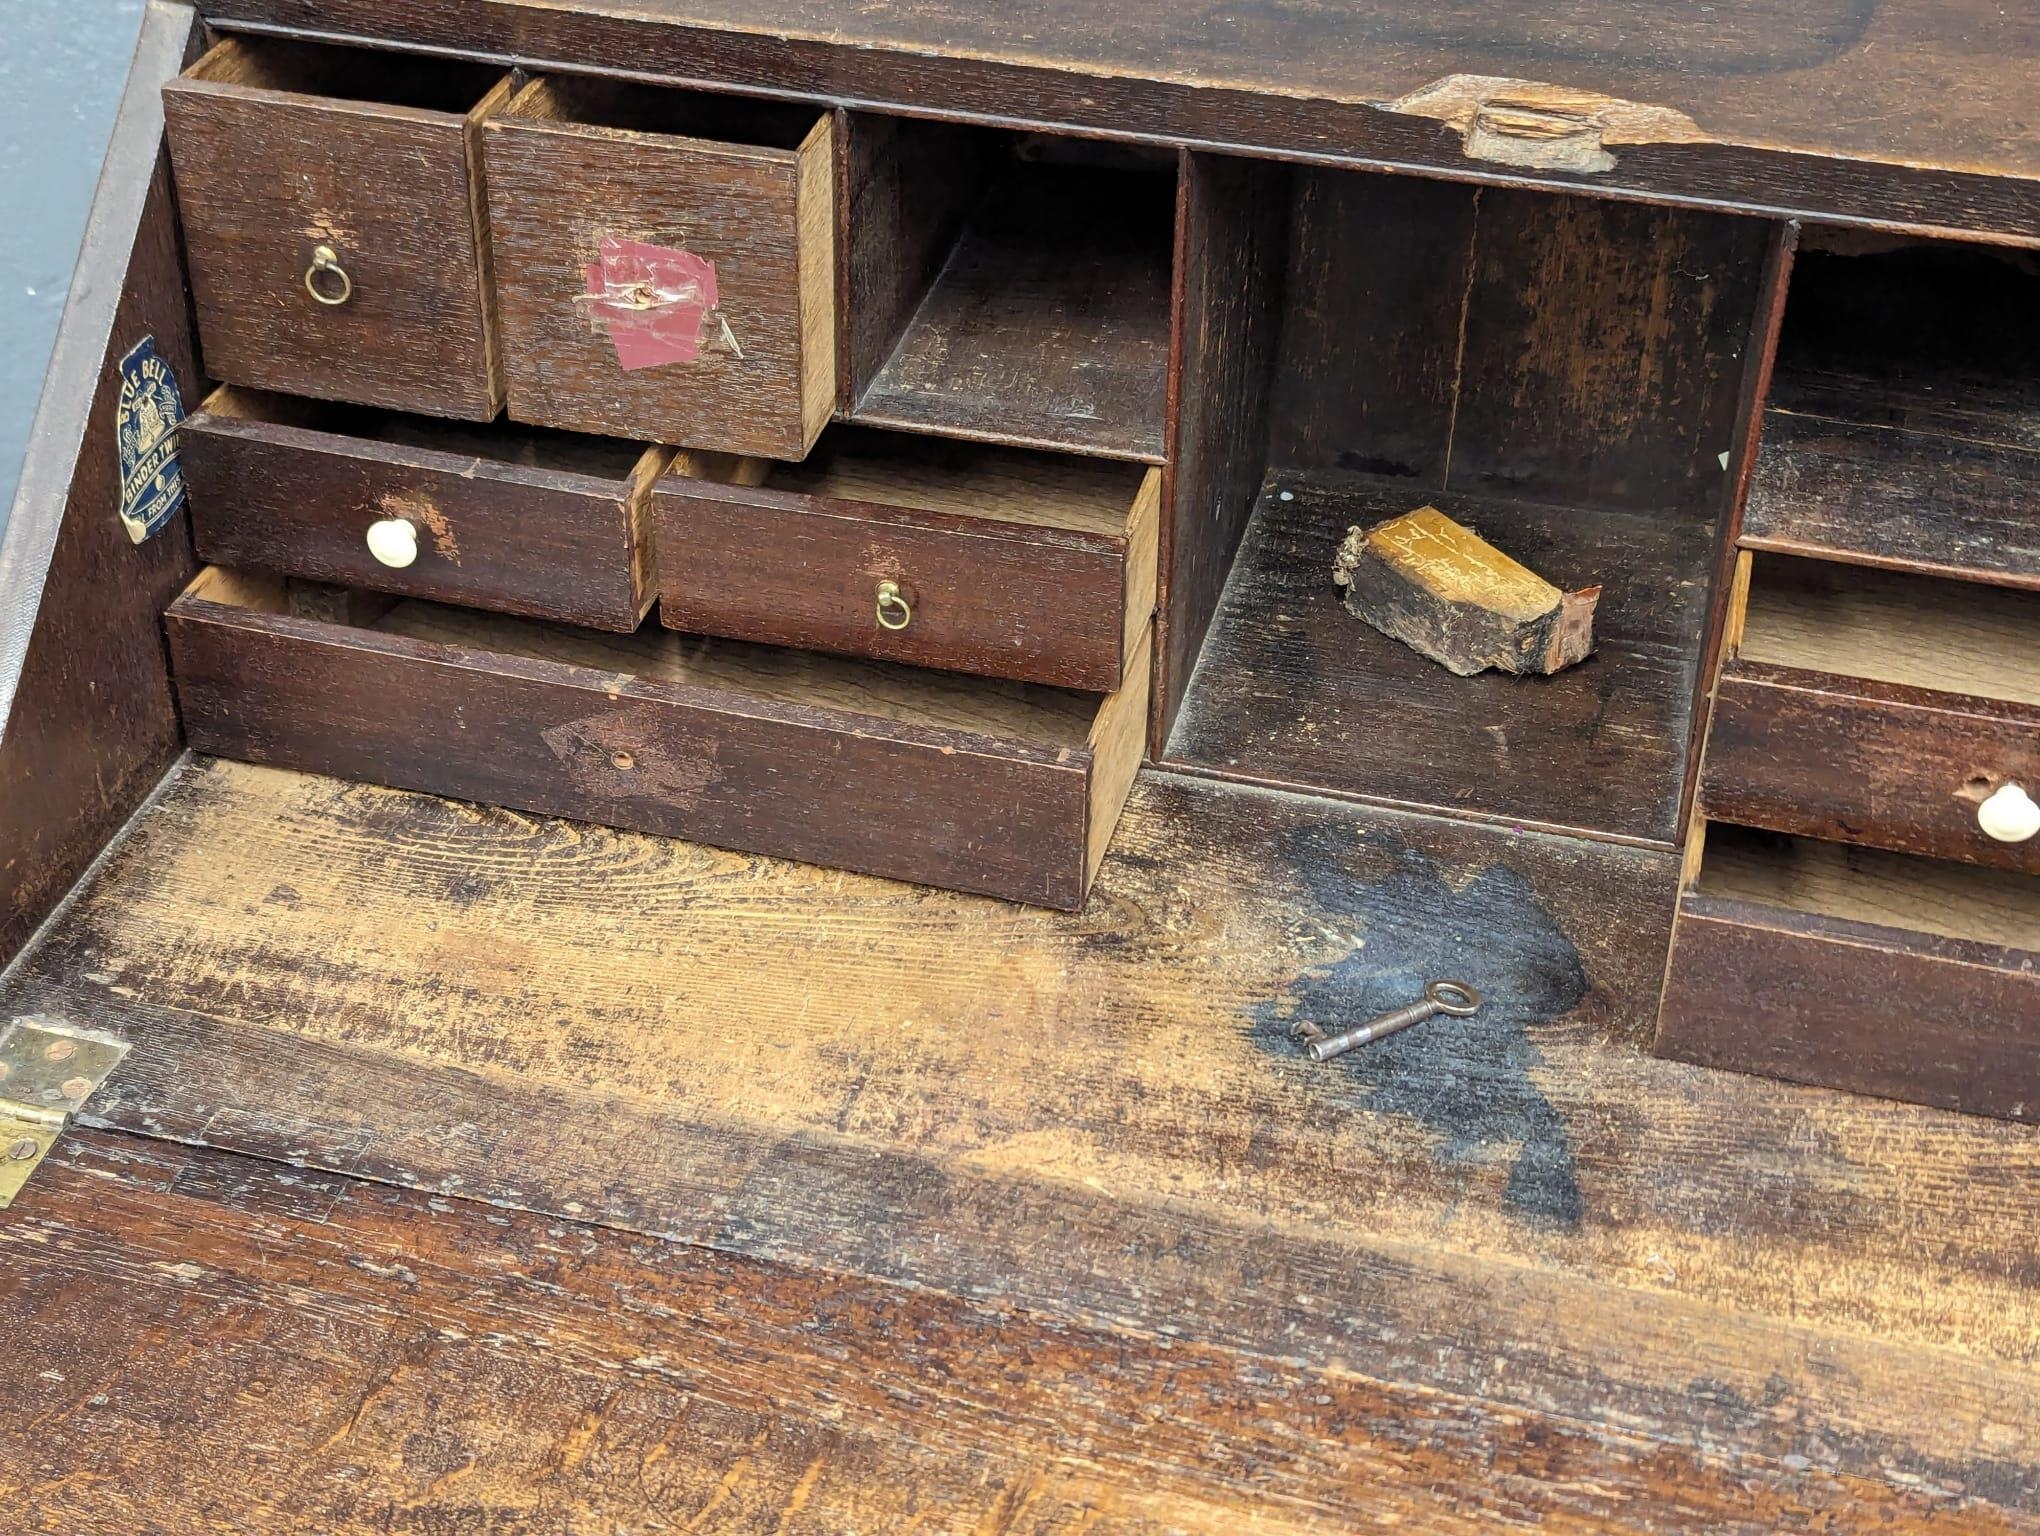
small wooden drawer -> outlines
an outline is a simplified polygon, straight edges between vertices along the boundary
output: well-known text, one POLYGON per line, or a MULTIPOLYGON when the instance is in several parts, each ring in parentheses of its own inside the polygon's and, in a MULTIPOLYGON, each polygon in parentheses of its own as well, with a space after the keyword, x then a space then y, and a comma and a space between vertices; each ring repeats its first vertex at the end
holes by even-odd
POLYGON ((1739 637, 1721 675, 1703 770, 1702 804, 1711 819, 2040 874, 2040 834, 2006 842, 2006 805, 2040 797, 2040 594, 1759 553, 1741 574, 1748 596, 1739 637))
POLYGON ((651 486, 671 456, 667 449, 501 424, 472 427, 222 387, 181 427, 180 448, 197 551, 207 561, 625 632, 638 628, 656 591, 647 516, 651 486))
POLYGON ((511 96, 511 77, 482 66, 248 38, 228 38, 164 88, 166 124, 205 364, 212 377, 265 390, 484 421, 500 412, 504 396, 491 319, 485 214, 478 184, 478 124, 511 96))
POLYGON ((1657 1043, 1658 1053, 1713 1066, 2018 1120, 2040 1120, 2040 883, 2020 874, 1716 825, 1706 827, 1697 882, 1680 899, 1657 1043))
POLYGON ((581 78, 541 78, 530 82, 484 128, 486 180, 510 413, 532 423, 737 453, 796 459, 805 454, 836 407, 835 239, 833 117, 813 110, 581 78))
POLYGON ((1142 467, 837 427, 803 465, 727 464, 722 479, 700 478, 698 465, 679 465, 659 482, 654 499, 659 540, 677 553, 661 582, 661 621, 676 629, 1103 692, 1117 688, 1154 611, 1160 473, 1142 467))
POLYGON ((678 635, 652 624, 626 638, 407 600, 356 624, 292 616, 281 582, 213 567, 202 573, 166 617, 186 739, 202 752, 553 814, 1020 901, 1073 909, 1081 905, 1140 764, 1147 700, 1146 642, 1121 691, 1099 696, 678 635))

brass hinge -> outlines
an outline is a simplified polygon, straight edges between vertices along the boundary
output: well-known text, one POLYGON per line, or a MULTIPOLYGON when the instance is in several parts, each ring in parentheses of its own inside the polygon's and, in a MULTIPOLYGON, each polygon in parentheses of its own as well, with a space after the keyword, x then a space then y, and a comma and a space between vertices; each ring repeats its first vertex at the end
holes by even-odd
POLYGON ((37 1018, 17 1018, 0 1029, 0 1209, 6 1208, 53 1147, 70 1118, 115 1069, 130 1049, 126 1042, 112 1035, 37 1018))

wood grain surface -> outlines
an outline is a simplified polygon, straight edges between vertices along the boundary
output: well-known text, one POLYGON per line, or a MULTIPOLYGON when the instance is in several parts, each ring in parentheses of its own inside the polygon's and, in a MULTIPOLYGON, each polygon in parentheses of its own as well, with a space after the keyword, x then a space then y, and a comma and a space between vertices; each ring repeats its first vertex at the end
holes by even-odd
MULTIPOLYGON (((172 608, 167 621, 185 737, 198 750, 666 833, 1022 901, 1078 907, 1088 886, 1101 813, 1107 836, 1131 773, 1104 774, 1092 739, 1113 698, 685 637, 653 627, 623 638, 408 601, 364 629, 287 615, 273 587, 210 568, 172 608)), ((1144 711, 1147 680, 1137 652, 1124 692, 1144 711)))
POLYGON ((1768 411, 1742 536, 1746 548, 1931 572, 1965 579, 2040 589, 2040 533, 2031 512, 2040 502, 2040 452, 1779 411, 1768 411))
POLYGON ((1755 558, 1737 655, 1746 660, 1856 677, 1947 694, 1956 699, 1976 697, 2040 707, 2040 594, 1897 572, 1760 554, 1755 558))
POLYGON ((1724 669, 1719 681, 1701 785, 1703 813, 1716 820, 2040 874, 2040 845, 1998 843, 1979 830, 1976 813, 1981 800, 2007 782, 2040 786, 2040 708, 1754 662, 1737 662, 1724 669))
POLYGON ((1169 508, 1163 529, 1158 673, 1151 737, 1158 755, 1174 723, 1257 497, 1267 453, 1271 399, 1287 264, 1287 227, 1294 186, 1287 169, 1238 159, 1185 153, 1179 172, 1170 454, 1165 493, 1169 508))
POLYGON ((854 406, 852 418, 867 424, 1158 463, 1164 456, 1171 277, 1172 179, 1158 174, 1065 165, 1020 165, 991 185, 885 361, 854 406))
POLYGON ((492 245, 511 416, 534 424, 711 450, 799 459, 836 406, 834 114, 548 76, 531 82, 483 127, 492 245), (735 346, 705 319, 698 357, 627 369, 602 317, 590 312, 588 270, 609 237, 685 251, 714 265, 719 308, 735 346))
POLYGON ((210 374, 230 382, 288 393, 478 420, 491 419, 503 405, 503 382, 496 365, 480 216, 469 154, 469 113, 491 109, 508 95, 502 72, 475 65, 430 66, 308 46, 229 38, 165 90, 165 108, 199 327, 210 374), (352 288, 344 304, 320 304, 307 289, 307 274, 319 247, 332 249, 352 288))
MULTIPOLYGON (((1819 1498, 1919 1498, 1916 1518, 2030 1524, 2039 1489, 2034 1296, 2024 1257, 2035 1146, 2022 1128, 1652 1061, 1632 1044, 1652 1018, 1675 862, 1671 855, 1526 835, 1153 775, 1139 787, 1087 912, 1068 917, 377 789, 201 760, 189 766, 0 991, 0 1009, 93 1018, 137 1047, 88 1112, 99 1123, 421 1188, 678 1237, 746 1257, 904 1283, 1039 1319, 1359 1376, 1644 1440, 1635 1468, 1519 1495, 1552 1520, 1662 1478, 1663 1455, 1722 1456, 1791 1490, 1756 1526, 1815 1522, 1819 1498), (1328 1071, 1301 1060, 1287 1034, 1295 1018, 1357 1018, 1452 970, 1489 993, 1483 1017, 1432 1024, 1328 1071)), ((1501 1471, 1451 1482, 1473 1498, 1515 1482, 1501 1471)))
POLYGON ((1763 221, 1687 210, 1642 208, 1574 195, 1410 182, 1374 174, 1318 170, 1302 177, 1274 416, 1273 462, 1298 471, 1342 470, 1415 479, 1420 486, 1676 516, 1717 517, 1726 509, 1731 481, 1724 455, 1737 446, 1742 391, 1771 232, 1763 221), (1356 266, 1355 250, 1381 253, 1356 266))
POLYGON ((196 569, 182 514, 141 545, 132 543, 119 517, 123 495, 118 423, 123 357, 150 337, 190 405, 201 387, 162 127, 161 85, 185 63, 197 33, 191 7, 151 0, 79 256, 88 279, 75 284, 67 300, 0 551, 0 965, 10 958, 161 777, 181 748, 160 628, 160 612, 196 569))
POLYGON ((649 510, 651 486, 671 456, 664 450, 605 439, 582 439, 502 423, 474 430, 344 410, 328 412, 227 386, 215 394, 181 429, 181 455, 192 500, 194 542, 207 561, 629 633, 638 627, 656 596, 649 510), (405 568, 386 567, 370 552, 365 537, 371 524, 393 518, 413 525, 419 557, 405 568))
POLYGON ((1676 841, 1712 537, 1703 522, 1433 494, 1401 481, 1354 477, 1292 478, 1271 475, 1226 588, 1197 674, 1167 749, 1167 761, 1205 772, 1370 799, 1670 843, 1676 841), (1349 526, 1370 526, 1429 502, 1562 587, 1606 583, 1596 616, 1597 655, 1549 679, 1490 674, 1461 680, 1344 611, 1330 573, 1349 526))
POLYGON ((828 435, 803 465, 775 467, 758 486, 743 486, 671 473, 660 480, 654 498, 659 543, 669 554, 661 591, 660 620, 677 630, 1100 692, 1116 691, 1154 614, 1159 470, 845 428, 828 435), (890 581, 908 610, 900 628, 882 625, 875 593, 890 581))
POLYGON ((1943 863, 1872 850, 1710 826, 1696 886, 1681 900, 1657 1042, 1658 1051, 1684 1060, 2022 1121, 2040 1120, 2040 1075, 2035 1069, 2040 1017, 2040 889, 2029 875, 1943 863))
POLYGON ((1535 0, 1439 7, 1406 0, 1317 0, 1249 12, 1187 11, 1173 0, 1134 0, 1104 16, 1074 0, 1027 0, 1001 7, 894 0, 851 7, 814 0, 656 2, 501 0, 484 13, 453 0, 388 9, 380 0, 219 0, 215 11, 228 22, 303 28, 782 92, 824 92, 854 104, 1020 119, 1105 133, 1431 168, 1496 180, 1586 181, 1611 192, 1898 226, 1955 225, 2040 241, 2032 184, 2040 175, 2040 141, 2031 125, 2040 35, 2030 11, 1979 0, 1756 0, 1727 12, 1688 12, 1641 0, 1582 6, 1535 0), (1611 167, 1595 172, 1480 159, 1437 101, 1479 100, 1485 94, 1619 129, 1599 135, 1611 167))
POLYGON ((0 1483, 24 1499, 22 1534, 229 1528, 242 1533, 685 1531, 836 1536, 848 1531, 1202 1533, 1424 1529, 1450 1536, 1533 1519, 1543 1531, 1610 1532, 1699 1521, 1730 1536, 1920 1522, 1963 1536, 2028 1528, 2016 1513, 1859 1478, 1818 1479, 1789 1466, 1400 1386, 1348 1368, 1307 1368, 1205 1344, 1026 1314, 995 1300, 963 1299, 728 1255, 130 1137, 94 1133, 71 1137, 0 1232, 0 1311, 13 1345, 0 1365, 0 1393, 38 1432, 0 1440, 0 1483))

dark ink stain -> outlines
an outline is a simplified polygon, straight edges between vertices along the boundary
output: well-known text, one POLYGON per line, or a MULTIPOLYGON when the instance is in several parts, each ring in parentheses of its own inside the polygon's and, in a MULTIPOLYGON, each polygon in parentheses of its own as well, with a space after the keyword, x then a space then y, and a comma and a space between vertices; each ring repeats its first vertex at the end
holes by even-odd
POLYGON ((1572 1230, 1584 1215, 1573 1154, 1563 1121, 1529 1074, 1544 1063, 1529 1027, 1566 1016, 1587 996, 1588 982, 1578 953, 1521 873, 1493 864, 1456 890, 1432 859, 1385 832, 1370 832, 1346 852, 1317 845, 1295 851, 1296 867, 1308 871, 1317 902, 1364 942, 1338 962, 1301 974, 1284 995, 1256 1010, 1255 1040, 1272 1055, 1300 1058, 1292 1030, 1300 1020, 1339 1030, 1416 999, 1433 979, 1464 980, 1484 993, 1484 1006, 1472 1017, 1441 1016, 1327 1064, 1311 1066, 1312 1082, 1356 1111, 1413 1117, 1441 1137, 1438 1155, 1447 1162, 1472 1164, 1513 1148, 1514 1159, 1504 1195, 1508 1208, 1528 1220, 1572 1230))

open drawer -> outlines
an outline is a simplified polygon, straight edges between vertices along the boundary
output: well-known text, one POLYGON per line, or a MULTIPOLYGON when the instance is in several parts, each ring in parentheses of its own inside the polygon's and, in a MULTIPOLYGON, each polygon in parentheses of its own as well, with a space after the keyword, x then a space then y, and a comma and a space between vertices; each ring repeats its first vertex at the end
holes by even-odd
POLYGON ((1155 602, 1160 472, 1139 466, 838 427, 802 465, 739 463, 706 478, 693 461, 660 479, 655 493, 657 537, 674 555, 661 581, 661 618, 676 629, 1103 692, 1117 689, 1148 626, 1155 602))
POLYGON ((835 216, 833 116, 815 109, 573 77, 532 79, 490 122, 483 135, 493 256, 511 416, 538 424, 720 451, 798 459, 812 444, 836 404, 835 216))
POLYGON ((652 542, 646 520, 651 485, 673 455, 667 449, 500 423, 472 427, 223 387, 180 427, 180 448, 197 551, 207 561, 625 632, 637 629, 654 596, 652 542))
POLYGON ((2040 873, 2040 736, 2040 593, 1759 553, 1743 554, 1736 587, 1748 600, 1720 681, 1701 782, 1704 810, 1713 819, 2040 873))
POLYGON ((1658 1052, 1698 1063, 2018 1120, 2040 1120, 2040 881, 2002 871, 1713 824, 1705 827, 1696 880, 1680 899, 1657 1043, 1658 1052))
POLYGON ((513 79, 499 69, 446 59, 425 59, 260 38, 229 37, 163 89, 167 131, 205 365, 212 377, 257 388, 482 421, 501 410, 504 385, 495 347, 477 136, 480 122, 509 99, 513 79))
POLYGON ((1139 765, 1147 695, 1145 643, 1121 691, 1098 696, 678 635, 652 625, 626 638, 407 600, 363 624, 291 616, 281 582, 211 567, 168 609, 172 666, 188 742, 202 752, 532 810, 1015 900, 1073 909, 1081 905, 1139 765))

